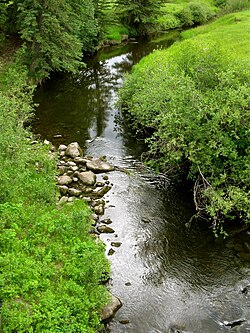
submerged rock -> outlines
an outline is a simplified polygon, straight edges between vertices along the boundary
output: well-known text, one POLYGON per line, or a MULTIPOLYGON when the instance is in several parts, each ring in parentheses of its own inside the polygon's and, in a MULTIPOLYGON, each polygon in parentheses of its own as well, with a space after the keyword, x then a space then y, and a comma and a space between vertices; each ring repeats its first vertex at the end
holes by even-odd
POLYGON ((107 172, 112 171, 115 169, 114 166, 107 162, 103 161, 99 159, 95 159, 97 160, 87 161, 87 164, 86 162, 87 169, 91 170, 97 173, 107 172))
POLYGON ((106 225, 101 225, 97 227, 98 232, 103 233, 114 233, 115 231, 111 228, 106 225))
POLYGON ((103 322, 107 322, 112 319, 117 311, 121 308, 122 304, 122 302, 115 296, 110 293, 111 300, 109 304, 104 307, 101 311, 101 319, 103 322))

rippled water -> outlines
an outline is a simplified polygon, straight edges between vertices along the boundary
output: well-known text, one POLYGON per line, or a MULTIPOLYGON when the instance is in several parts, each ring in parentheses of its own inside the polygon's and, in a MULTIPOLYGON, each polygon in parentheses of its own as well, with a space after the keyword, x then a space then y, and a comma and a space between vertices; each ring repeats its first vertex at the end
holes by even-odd
POLYGON ((193 214, 192 195, 186 189, 161 175, 156 175, 141 164, 139 157, 143 148, 141 142, 136 140, 125 128, 116 124, 116 118, 120 114, 114 105, 117 89, 122 83, 122 76, 144 55, 156 48, 169 46, 177 36, 173 35, 159 41, 135 43, 100 51, 98 55, 87 60, 88 67, 75 76, 56 76, 37 91, 35 99, 40 105, 37 109, 33 130, 56 145, 77 141, 85 148, 85 152, 94 156, 106 155, 108 159, 116 165, 125 168, 128 172, 115 171, 109 174, 109 180, 113 185, 112 189, 106 196, 107 206, 104 217, 110 217, 115 234, 101 236, 107 247, 107 256, 111 247, 116 252, 110 258, 112 270, 111 291, 122 300, 123 305, 109 326, 111 333, 158 333, 183 332, 202 333, 233 332, 250 332, 250 274, 249 253, 246 249, 249 242, 249 234, 233 237, 226 241, 215 239, 211 231, 204 222, 195 224, 188 230, 185 225, 193 214), (118 241, 123 244, 118 248, 111 246, 112 241, 118 241), (230 322, 243 319, 241 324, 230 327, 230 322), (130 321, 126 324, 121 324, 122 320, 130 321))

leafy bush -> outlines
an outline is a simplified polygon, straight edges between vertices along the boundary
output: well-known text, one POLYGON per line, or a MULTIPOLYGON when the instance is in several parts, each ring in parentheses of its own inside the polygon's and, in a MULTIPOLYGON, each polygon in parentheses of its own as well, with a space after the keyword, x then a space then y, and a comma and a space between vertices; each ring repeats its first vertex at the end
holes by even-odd
POLYGON ((184 26, 191 26, 195 24, 203 24, 207 22, 214 14, 214 13, 208 5, 204 3, 196 2, 189 2, 181 11, 176 14, 177 18, 181 21, 184 26))
POLYGON ((248 0, 226 0, 224 6, 223 5, 224 10, 223 11, 224 13, 228 13, 245 10, 246 9, 250 9, 250 4, 248 0))
MULTIPOLYGON (((120 101, 124 111, 132 120, 136 128, 150 128, 153 134, 148 140, 151 157, 149 163, 156 168, 166 172, 173 168, 188 169, 188 174, 195 182, 194 191, 197 214, 204 217, 205 210, 210 215, 214 228, 219 230, 224 220, 239 220, 249 222, 250 214, 250 148, 249 124, 250 120, 249 110, 250 76, 248 57, 243 58, 228 52, 227 45, 223 45, 223 39, 217 41, 201 35, 196 38, 186 40, 173 46, 168 50, 155 52, 144 59, 134 69, 132 75, 126 78, 125 84, 120 93, 120 101)), ((233 25, 227 27, 229 33, 233 35, 233 25)))

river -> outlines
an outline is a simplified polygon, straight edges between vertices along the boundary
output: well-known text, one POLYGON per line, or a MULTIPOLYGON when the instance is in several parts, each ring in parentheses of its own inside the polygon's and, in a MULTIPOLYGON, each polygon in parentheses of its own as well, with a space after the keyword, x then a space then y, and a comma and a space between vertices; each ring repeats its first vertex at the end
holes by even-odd
POLYGON ((110 260, 112 272, 110 286, 111 292, 120 298, 123 305, 109 325, 110 333, 182 333, 250 332, 250 294, 249 233, 238 234, 226 240, 215 239, 212 231, 205 222, 194 223, 189 230, 185 226, 194 212, 192 201, 192 195, 182 184, 162 175, 156 175, 141 163, 140 156, 143 150, 143 145, 119 120, 121 115, 115 104, 118 89, 122 84, 123 74, 131 70, 132 65, 154 49, 169 47, 178 36, 178 32, 173 32, 158 39, 107 48, 86 59, 87 67, 75 75, 56 75, 36 91, 35 102, 39 103, 33 124, 33 131, 40 134, 43 139, 47 139, 57 146, 76 141, 85 149, 85 154, 95 156, 106 155, 108 160, 114 164, 128 170, 127 174, 117 171, 109 173, 109 181, 114 185, 105 198, 107 205, 104 218, 110 217, 115 234, 100 235, 106 245, 106 253, 110 260), (114 247, 111 242, 121 242, 121 247, 114 247))

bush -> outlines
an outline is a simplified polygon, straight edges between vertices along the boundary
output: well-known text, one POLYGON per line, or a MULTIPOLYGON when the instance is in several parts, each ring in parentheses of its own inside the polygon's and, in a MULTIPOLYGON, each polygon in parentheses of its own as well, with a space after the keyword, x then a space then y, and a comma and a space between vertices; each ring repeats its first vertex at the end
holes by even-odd
POLYGON ((248 0, 226 0, 223 6, 224 10, 223 11, 224 13, 228 13, 240 11, 247 9, 250 9, 250 4, 248 0))
POLYGON ((190 26, 194 25, 203 24, 207 22, 214 14, 213 10, 206 4, 205 3, 191 2, 190 2, 178 13, 176 15, 180 21, 181 21, 184 26, 190 26))
MULTIPOLYGON (((150 128, 153 134, 148 140, 151 157, 149 164, 165 172, 173 168, 188 169, 188 176, 194 180, 194 191, 197 214, 204 217, 204 211, 210 215, 214 228, 220 230, 223 221, 231 219, 249 222, 250 216, 250 198, 249 188, 250 160, 249 111, 250 102, 249 98, 250 88, 249 61, 243 59, 237 60, 237 54, 229 55, 226 45, 218 41, 213 41, 204 35, 178 43, 168 50, 155 52, 139 63, 134 69, 132 75, 127 77, 123 88, 120 93, 120 100, 125 113, 132 117, 135 128, 150 128)), ((230 28, 230 34, 234 32, 230 28)))

